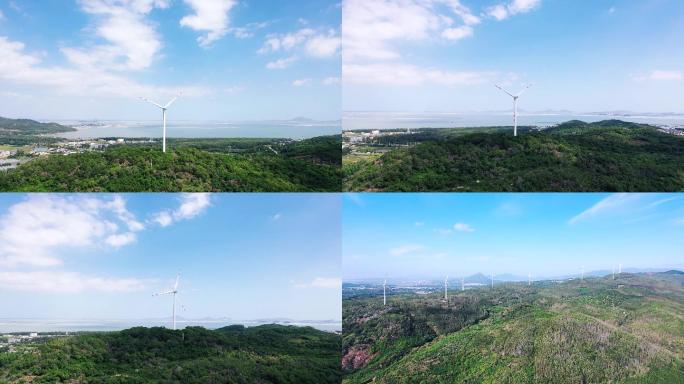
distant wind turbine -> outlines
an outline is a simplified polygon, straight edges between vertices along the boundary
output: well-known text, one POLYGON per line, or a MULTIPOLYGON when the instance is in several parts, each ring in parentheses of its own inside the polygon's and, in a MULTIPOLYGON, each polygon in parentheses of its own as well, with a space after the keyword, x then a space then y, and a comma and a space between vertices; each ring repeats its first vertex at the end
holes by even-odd
POLYGON ((531 286, 531 273, 528 273, 528 286, 531 286))
POLYGON ((165 154, 166 150, 166 112, 169 107, 175 102, 178 97, 180 97, 180 94, 171 99, 166 105, 163 106, 155 102, 143 97, 139 98, 142 100, 150 103, 156 106, 162 110, 163 120, 163 151, 165 154))
POLYGON ((585 280, 584 279, 584 266, 582 266, 581 269, 581 281, 585 280))
POLYGON ((614 281, 615 277, 615 265, 613 265, 612 268, 612 278, 614 281))
POLYGON ((529 84, 522 89, 521 91, 516 94, 515 95, 509 92, 500 86, 496 84, 495 83, 495 87, 496 87, 507 94, 513 98, 513 114, 514 132, 514 136, 517 136, 517 105, 518 99, 526 90, 532 86, 533 85, 529 84))
POLYGON ((383 282, 383 306, 386 306, 386 278, 383 282))
POLYGON ((173 289, 168 291, 153 294, 153 296, 157 296, 171 294, 173 295, 173 301, 172 316, 173 328, 171 329, 175 330, 176 328, 176 294, 178 293, 178 289, 180 273, 178 273, 176 279, 173 289))
POLYGON ((444 283, 444 299, 448 304, 448 297, 447 293, 448 283, 448 274, 445 278, 444 283))
POLYGON ((461 286, 463 292, 465 290, 464 285, 464 277, 462 277, 461 280, 461 286))
POLYGON ((494 284, 494 275, 495 274, 491 273, 491 288, 493 288, 494 284))
POLYGON ((622 264, 620 263, 618 266, 618 275, 622 274, 621 273, 622 268, 622 264))

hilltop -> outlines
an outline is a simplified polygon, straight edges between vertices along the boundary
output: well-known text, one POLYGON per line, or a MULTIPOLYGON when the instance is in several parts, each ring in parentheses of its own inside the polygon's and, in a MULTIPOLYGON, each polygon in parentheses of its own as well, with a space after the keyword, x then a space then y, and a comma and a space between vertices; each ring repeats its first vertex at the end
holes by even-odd
POLYGON ((12 119, 0 117, 0 145, 25 145, 35 143, 49 143, 59 141, 60 139, 48 135, 66 132, 75 131, 75 128, 62 125, 55 123, 41 123, 34 120, 26 119, 12 119))
POLYGON ((286 141, 282 139, 170 139, 168 153, 162 153, 159 144, 135 144, 113 145, 101 151, 91 151, 66 155, 52 154, 31 160, 10 171, 0 173, 0 191, 39 191, 62 192, 86 191, 93 192, 121 192, 155 191, 162 192, 189 191, 222 192, 226 191, 339 191, 341 186, 341 153, 339 136, 324 136, 298 141, 286 141))
POLYGON ((51 339, 43 343, 23 346, 21 351, 12 353, 0 351, 0 383, 53 383, 58 382, 81 383, 316 383, 339 383, 340 336, 306 327, 266 325, 250 328, 231 326, 215 330, 193 327, 175 331, 162 328, 133 328, 119 332, 89 333, 51 339))
POLYGON ((513 137, 510 128, 501 127, 452 129, 420 129, 413 132, 382 136, 366 147, 377 155, 365 156, 344 155, 344 188, 348 191, 616 191, 684 191, 684 137, 662 132, 652 126, 611 120, 593 123, 571 121, 542 131, 521 126, 518 137, 513 137))
POLYGON ((382 307, 382 296, 343 299, 343 354, 344 383, 437 383, 468 382, 524 383, 587 383, 610 382, 637 383, 671 383, 684 381, 684 274, 676 271, 648 274, 622 274, 614 280, 610 277, 576 279, 563 282, 509 283, 461 291, 450 289, 448 304, 443 301, 441 291, 425 295, 401 293, 388 295, 388 306, 382 307))

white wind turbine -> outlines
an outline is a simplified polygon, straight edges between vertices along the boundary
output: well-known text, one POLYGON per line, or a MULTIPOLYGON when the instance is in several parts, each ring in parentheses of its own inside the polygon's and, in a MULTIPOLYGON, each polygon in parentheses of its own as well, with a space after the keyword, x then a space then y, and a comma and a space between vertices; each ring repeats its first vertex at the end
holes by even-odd
POLYGON ((464 277, 462 277, 461 280, 461 286, 463 292, 465 290, 464 283, 464 277))
POLYGON ((180 94, 171 99, 166 105, 163 106, 155 102, 143 97, 139 98, 142 100, 150 103, 156 106, 162 110, 163 120, 163 152, 166 152, 166 112, 169 107, 173 104, 178 97, 180 97, 180 94))
POLYGON ((386 306, 386 278, 383 282, 383 306, 386 306))
POLYGON ((500 86, 496 84, 495 83, 495 87, 496 87, 507 94, 513 98, 513 114, 514 132, 514 136, 517 136, 517 105, 518 99, 526 90, 532 86, 533 85, 529 84, 522 89, 521 91, 516 94, 515 95, 509 92, 500 86))
POLYGON ((531 286, 531 273, 528 273, 528 286, 531 286))
POLYGON ((448 274, 445 278, 444 283, 444 300, 448 302, 447 290, 448 286, 448 274))
POLYGON ((494 275, 495 274, 491 273, 491 288, 493 288, 494 284, 494 275))
POLYGON ((171 294, 173 295, 173 305, 172 314, 173 328, 171 329, 175 330, 176 328, 176 294, 178 293, 178 289, 180 273, 178 273, 176 279, 173 289, 168 291, 153 294, 153 296, 157 296, 171 294))
POLYGON ((582 266, 581 269, 581 281, 585 280, 584 279, 584 266, 582 266))

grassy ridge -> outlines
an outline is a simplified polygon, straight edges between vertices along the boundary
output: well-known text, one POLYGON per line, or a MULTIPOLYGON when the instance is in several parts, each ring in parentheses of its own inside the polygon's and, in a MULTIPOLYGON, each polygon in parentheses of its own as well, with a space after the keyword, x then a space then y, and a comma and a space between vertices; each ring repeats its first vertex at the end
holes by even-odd
POLYGON ((376 190, 383 191, 678 191, 684 190, 684 138, 662 133, 650 126, 611 120, 590 124, 574 121, 541 132, 527 131, 514 138, 510 132, 492 128, 482 133, 455 133, 455 129, 442 132, 421 131, 414 135, 402 135, 386 138, 400 144, 410 142, 419 142, 410 148, 395 149, 371 161, 356 161, 344 165, 345 190, 352 191, 376 190))
POLYGON ((47 191, 56 192, 89 191, 95 192, 182 191, 339 191, 341 187, 341 153, 339 136, 326 136, 284 144, 277 155, 262 147, 263 143, 258 140, 237 141, 233 139, 201 140, 180 139, 170 142, 170 151, 162 153, 157 146, 139 145, 113 146, 102 152, 88 152, 66 156, 52 155, 31 161, 11 171, 0 173, 0 191, 47 191), (237 149, 245 150, 245 153, 226 153, 237 149))
POLYGON ((448 306, 435 295, 418 297, 404 294, 389 297, 389 307, 383 308, 377 297, 348 299, 343 302, 343 335, 345 383, 534 383, 587 383, 610 382, 641 383, 668 383, 684 381, 684 278, 680 272, 651 275, 623 275, 618 279, 594 278, 557 284, 536 282, 531 288, 523 284, 509 284, 490 289, 476 289, 463 292, 453 292, 448 306), (410 319, 412 326, 409 330, 401 319, 410 319))
POLYGON ((305 327, 266 325, 250 328, 233 326, 211 331, 196 326, 176 331, 161 328, 134 328, 118 332, 84 334, 51 340, 44 344, 28 347, 23 353, 0 353, 0 383, 54 383, 58 382, 81 383, 309 383, 339 383, 340 337, 336 335, 305 327))

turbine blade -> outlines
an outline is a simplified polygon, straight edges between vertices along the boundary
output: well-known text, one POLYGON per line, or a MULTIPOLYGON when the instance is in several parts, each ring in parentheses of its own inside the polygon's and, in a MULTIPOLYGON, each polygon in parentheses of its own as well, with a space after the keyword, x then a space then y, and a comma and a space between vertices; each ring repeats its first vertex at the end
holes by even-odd
POLYGON ((528 89, 532 86, 532 84, 528 84, 527 86, 522 89, 519 93, 515 95, 515 97, 519 97, 520 96, 528 89))
POLYGON ((179 281, 180 273, 178 273, 177 276, 174 286, 174 287, 173 291, 177 291, 178 285, 179 285, 179 281))
POLYGON ((163 109, 165 107, 163 107, 159 104, 146 98, 142 97, 139 98, 142 100, 148 102, 158 107, 163 109))
POLYGON ((500 86, 496 84, 494 84, 495 86, 496 87, 507 94, 512 97, 517 97, 515 96, 500 86))
POLYGON ((167 108, 171 106, 180 96, 180 94, 176 96, 167 103, 163 108, 167 108))
POLYGON ((171 294, 175 292, 172 290, 171 291, 167 291, 158 293, 154 293, 153 296, 157 296, 162 295, 171 294))

